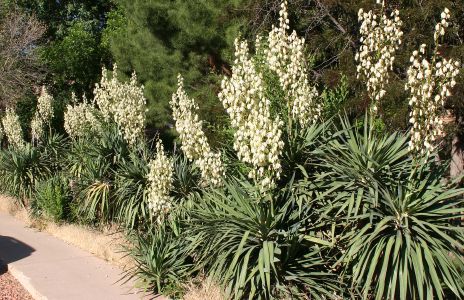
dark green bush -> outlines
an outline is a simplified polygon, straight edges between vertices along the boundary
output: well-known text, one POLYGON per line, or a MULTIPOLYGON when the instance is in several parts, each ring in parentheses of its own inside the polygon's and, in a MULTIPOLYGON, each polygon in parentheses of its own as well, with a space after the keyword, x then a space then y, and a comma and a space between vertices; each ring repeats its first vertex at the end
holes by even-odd
POLYGON ((116 126, 110 126, 104 130, 104 132, 101 137, 90 137, 86 139, 77 140, 72 143, 71 149, 66 158, 66 164, 69 176, 73 183, 73 192, 76 196, 77 210, 81 220, 90 223, 107 223, 115 220, 117 211, 115 206, 114 191, 115 170, 124 157, 127 157, 129 152, 127 145, 123 139, 118 133, 116 126))
POLYGON ((7 193, 18 198, 21 202, 32 197, 36 183, 47 178, 51 173, 50 162, 50 158, 37 148, 28 144, 22 149, 7 149, 0 152, 0 172, 2 179, 2 190, 7 193))
POLYGON ((187 251, 189 244, 185 237, 178 234, 178 229, 165 224, 161 224, 150 228, 151 229, 143 232, 130 232, 129 238, 133 246, 127 249, 127 252, 133 259, 136 264, 126 271, 126 279, 136 278, 139 285, 148 290, 172 296, 178 296, 182 289, 182 282, 188 279, 192 269, 192 262, 187 251))
POLYGON ((350 281, 350 286, 362 292, 361 299, 445 299, 448 293, 458 297, 464 296, 458 265, 462 263, 461 249, 464 241, 463 230, 457 225, 464 209, 461 198, 464 190, 456 188, 455 184, 444 182, 447 166, 443 161, 438 167, 433 159, 412 159, 407 150, 407 137, 398 133, 389 135, 382 134, 376 131, 375 123, 366 118, 361 129, 351 125, 346 120, 341 122, 342 129, 336 132, 333 139, 321 149, 321 164, 325 167, 314 183, 326 191, 325 197, 329 199, 331 207, 328 211, 335 221, 337 240, 337 246, 342 250, 338 265, 350 281))
POLYGON ((315 299, 329 298, 335 293, 340 294, 341 286, 335 273, 330 271, 331 260, 330 249, 331 241, 319 233, 331 227, 322 213, 318 210, 316 201, 310 198, 305 191, 300 190, 291 182, 285 187, 271 195, 263 196, 254 186, 243 181, 230 181, 224 190, 214 190, 197 197, 189 214, 187 225, 187 235, 195 252, 196 264, 224 285, 228 294, 235 299, 299 298, 305 295, 315 299))
POLYGON ((70 215, 70 208, 71 196, 68 184, 62 176, 57 175, 37 184, 35 191, 34 199, 32 201, 32 207, 35 212, 43 216, 56 222, 66 220, 70 215))

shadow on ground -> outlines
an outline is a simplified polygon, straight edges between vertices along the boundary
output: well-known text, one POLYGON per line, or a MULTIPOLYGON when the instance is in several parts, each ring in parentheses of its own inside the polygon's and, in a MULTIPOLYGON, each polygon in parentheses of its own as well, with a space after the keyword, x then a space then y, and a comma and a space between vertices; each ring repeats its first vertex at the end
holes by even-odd
POLYGON ((24 243, 12 237, 8 236, 4 236, 0 235, 0 274, 6 272, 6 265, 13 262, 20 260, 31 255, 31 253, 35 251, 35 249, 24 243))

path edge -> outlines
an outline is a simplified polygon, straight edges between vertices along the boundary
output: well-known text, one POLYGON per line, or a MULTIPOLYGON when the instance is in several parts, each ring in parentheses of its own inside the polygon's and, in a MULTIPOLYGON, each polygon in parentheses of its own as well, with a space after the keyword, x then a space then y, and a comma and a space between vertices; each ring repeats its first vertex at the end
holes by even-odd
POLYGON ((15 267, 11 264, 6 266, 9 272, 24 288, 30 294, 33 299, 38 300, 48 300, 48 298, 42 294, 35 288, 31 282, 30 278, 25 275, 15 267))

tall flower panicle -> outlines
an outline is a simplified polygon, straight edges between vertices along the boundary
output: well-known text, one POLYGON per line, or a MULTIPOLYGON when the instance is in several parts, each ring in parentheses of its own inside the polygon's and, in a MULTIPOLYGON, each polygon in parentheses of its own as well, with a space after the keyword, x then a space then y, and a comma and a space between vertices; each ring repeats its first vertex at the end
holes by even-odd
POLYGON ((42 88, 41 94, 38 99, 37 108, 38 118, 40 118, 41 119, 43 123, 48 124, 54 116, 53 103, 53 97, 49 94, 44 86, 42 88))
MULTIPOLYGON (((390 17, 385 14, 379 16, 372 11, 365 12, 361 8, 358 13, 358 17, 361 24, 360 30, 361 36, 361 45, 355 57, 358 64, 357 68, 358 78, 362 77, 366 81, 368 94, 371 101, 371 112, 376 113, 379 105, 386 92, 385 87, 389 80, 389 70, 392 70, 396 51, 401 44, 403 33, 401 29, 402 25, 398 10, 394 10, 390 15, 390 17)), ((381 2, 382 6, 384 6, 384 2, 381 2)), ((376 2, 380 4, 381 0, 376 2)))
POLYGON ((221 159, 221 154, 218 152, 213 152, 208 143, 207 138, 202 129, 202 122, 196 113, 198 107, 192 98, 188 97, 184 89, 183 79, 179 74, 178 79, 178 89, 173 95, 170 103, 173 113, 173 118, 176 123, 176 129, 179 134, 182 143, 181 148, 187 158, 195 163, 201 171, 202 180, 204 185, 208 185, 217 186, 221 185, 224 175, 224 168, 221 159))
POLYGON ((25 147, 25 142, 23 138, 23 134, 21 126, 18 115, 11 108, 7 108, 5 115, 2 120, 2 123, 4 130, 6 136, 10 145, 17 149, 21 149, 25 147))
MULTIPOLYGON (((311 85, 308 78, 304 52, 305 39, 298 37, 294 30, 290 35, 287 33, 290 29, 287 9, 287 0, 281 4, 279 23, 278 27, 273 26, 268 38, 268 48, 265 49, 265 53, 269 67, 273 71, 278 75, 281 86, 285 93, 287 98, 286 100, 291 111, 293 119, 297 120, 303 126, 317 121, 320 116, 322 111, 322 107, 316 87, 311 85)), ((257 48, 260 43, 258 38, 256 42, 257 48)))
POLYGON ((234 135, 234 147, 240 160, 252 166, 249 177, 257 181, 262 188, 274 187, 275 179, 279 178, 281 170, 280 157, 284 145, 281 139, 282 133, 280 129, 282 125, 280 118, 271 116, 269 100, 264 97, 263 74, 258 73, 250 56, 247 42, 235 40, 235 60, 232 69, 232 76, 224 78, 221 84, 222 91, 218 95, 231 119, 231 125, 236 131, 234 135))
POLYGON ((75 139, 84 137, 92 135, 99 135, 102 131, 102 124, 100 120, 101 114, 98 109, 84 98, 82 103, 77 103, 77 99, 73 93, 73 98, 72 105, 68 105, 65 113, 64 114, 64 126, 65 130, 71 138, 75 139))
POLYGON ((437 143, 437 138, 442 134, 443 128, 441 117, 444 110, 445 99, 451 95, 451 90, 456 84, 456 78, 459 73, 460 63, 457 61, 440 57, 438 53, 439 42, 439 38, 445 34, 445 30, 448 26, 448 20, 450 17, 449 11, 446 7, 441 16, 441 21, 436 25, 434 37, 435 46, 432 61, 429 61, 426 57, 426 44, 421 45, 419 50, 414 51, 410 59, 411 64, 407 71, 408 79, 405 87, 410 93, 409 104, 411 107, 410 115, 411 131, 411 139, 409 143, 409 148, 415 155, 422 156, 427 156, 434 151, 437 143))
POLYGON ((4 132, 1 120, 0 123, 0 145, 1 147, 1 143, 2 141, 4 136, 4 132))
POLYGON ((44 134, 43 121, 39 118, 37 113, 36 113, 31 121, 30 128, 31 126, 31 131, 32 143, 40 141, 44 134))
POLYGON ((41 92, 37 102, 37 106, 36 111, 30 125, 31 129, 32 142, 38 142, 43 137, 44 133, 44 126, 48 125, 49 127, 52 118, 54 117, 53 102, 53 97, 49 94, 44 86, 42 86, 41 92))
POLYGON ((149 172, 147 176, 149 185, 148 188, 148 204, 151 211, 159 218, 168 212, 171 207, 171 199, 169 194, 172 189, 174 167, 172 159, 168 157, 164 151, 164 148, 160 140, 158 140, 156 146, 157 153, 154 159, 149 162, 149 172))
POLYGON ((107 70, 104 68, 102 71, 102 78, 100 84, 97 84, 94 90, 95 101, 102 113, 104 119, 107 121, 113 120, 118 125, 120 132, 124 138, 130 145, 134 145, 144 134, 146 106, 146 100, 143 93, 143 86, 138 86, 136 74, 134 72, 129 82, 122 82, 118 79, 117 66, 115 65, 113 71, 113 75, 111 79, 108 78, 107 70))

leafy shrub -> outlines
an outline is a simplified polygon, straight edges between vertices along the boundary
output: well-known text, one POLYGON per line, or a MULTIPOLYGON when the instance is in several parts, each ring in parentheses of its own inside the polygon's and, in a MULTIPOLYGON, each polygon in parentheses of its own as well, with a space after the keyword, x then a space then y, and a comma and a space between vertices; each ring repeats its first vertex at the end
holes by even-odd
POLYGON ((56 222, 67 219, 69 212, 69 205, 71 200, 69 187, 63 176, 57 175, 37 184, 35 191, 35 196, 32 203, 32 208, 38 213, 56 222))
POLYGON ((464 193, 463 189, 454 189, 440 182, 442 174, 432 174, 421 180, 411 180, 390 189, 367 195, 365 200, 370 208, 368 212, 360 215, 353 221, 352 230, 348 233, 349 243, 344 258, 347 263, 348 271, 352 272, 354 285, 358 285, 363 289, 363 298, 388 299, 444 299, 444 289, 447 289, 459 297, 463 295, 462 280, 459 270, 452 259, 456 259, 462 263, 461 252, 464 240, 462 229, 452 224, 458 222, 463 212, 462 200, 457 197, 464 193))
POLYGON ((340 290, 336 275, 330 271, 330 256, 321 255, 327 252, 330 242, 313 233, 328 225, 317 209, 315 203, 303 193, 295 192, 296 187, 291 183, 285 188, 268 197, 264 198, 254 186, 241 181, 233 181, 228 183, 224 191, 218 190, 207 192, 195 200, 188 219, 188 234, 195 251, 196 263, 205 269, 208 275, 215 277, 226 287, 228 294, 235 299, 247 297, 251 299, 269 299, 277 296, 286 297, 301 297, 305 295, 317 298, 327 298, 340 290))
POLYGON ((77 140, 72 143, 71 151, 66 159, 67 168, 74 186, 73 190, 77 198, 79 214, 84 222, 101 223, 107 223, 115 219, 116 215, 115 202, 113 195, 114 190, 115 170, 123 157, 128 157, 128 148, 122 137, 118 133, 116 126, 109 126, 104 132, 101 137, 77 140))
POLYGON ((361 129, 351 125, 345 120, 341 122, 342 129, 336 130, 333 139, 321 149, 321 163, 325 167, 315 182, 330 200, 329 215, 333 216, 336 222, 337 247, 342 249, 339 264, 348 278, 352 278, 351 285, 352 289, 362 290, 362 299, 443 299, 445 293, 452 293, 458 296, 463 296, 462 279, 459 275, 458 265, 463 259, 458 249, 462 248, 463 239, 462 230, 456 225, 464 209, 458 196, 462 195, 464 191, 442 181, 446 173, 446 164, 436 167, 433 161, 419 160, 411 160, 407 150, 407 137, 397 133, 389 135, 381 134, 376 131, 375 123, 366 118, 361 129))
POLYGON ((192 164, 188 160, 185 156, 181 154, 177 154, 174 158, 174 171, 173 194, 175 198, 180 199, 188 199, 191 195, 199 190, 198 182, 200 182, 200 173, 198 169, 192 164))
POLYGON ((51 173, 49 157, 39 150, 39 149, 28 144, 22 149, 13 149, 11 148, 0 152, 0 173, 2 177, 2 189, 6 192, 16 197, 22 201, 32 197, 36 183, 48 177, 51 173))
POLYGON ((137 278, 138 286, 158 293, 162 293, 166 295, 179 295, 181 288, 181 282, 188 277, 192 268, 191 261, 186 250, 188 247, 188 241, 175 230, 169 226, 163 224, 154 227, 144 232, 132 232, 129 236, 133 246, 126 249, 128 254, 133 258, 135 265, 127 270, 126 275, 126 279, 137 278))
POLYGON ((148 206, 145 193, 147 182, 148 164, 149 158, 147 154, 148 150, 143 151, 131 151, 127 158, 122 158, 115 172, 115 216, 119 223, 130 229, 136 229, 141 226, 149 226, 151 222, 148 206))

